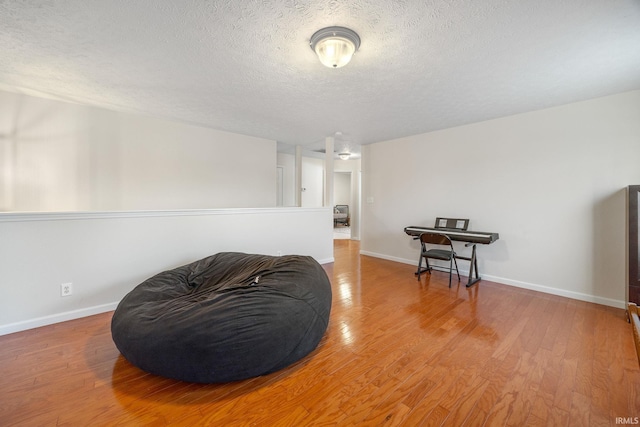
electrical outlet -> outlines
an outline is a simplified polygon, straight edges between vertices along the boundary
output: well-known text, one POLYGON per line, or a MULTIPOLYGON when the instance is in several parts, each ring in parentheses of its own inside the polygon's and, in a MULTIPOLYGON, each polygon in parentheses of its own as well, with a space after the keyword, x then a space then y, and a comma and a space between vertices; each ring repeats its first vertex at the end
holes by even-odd
POLYGON ((61 297, 71 296, 73 293, 73 284, 71 283, 64 283, 60 285, 60 291, 61 297))

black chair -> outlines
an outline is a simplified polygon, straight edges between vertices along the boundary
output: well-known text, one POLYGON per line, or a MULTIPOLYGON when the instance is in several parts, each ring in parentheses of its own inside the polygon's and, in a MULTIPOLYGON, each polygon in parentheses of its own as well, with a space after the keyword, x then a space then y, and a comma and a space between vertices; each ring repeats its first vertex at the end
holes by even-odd
POLYGON ((449 287, 451 287, 452 273, 454 263, 458 278, 459 281, 460 277, 456 257, 451 240, 447 235, 433 232, 425 232, 420 235, 421 248, 421 252, 419 261, 417 278, 420 280, 420 274, 422 271, 422 260, 424 257, 426 264, 424 271, 430 271, 438 266, 431 266, 429 263, 429 259, 435 259, 449 261, 449 266, 448 270, 449 274, 449 287), (442 248, 428 248, 427 245, 437 245, 442 248))

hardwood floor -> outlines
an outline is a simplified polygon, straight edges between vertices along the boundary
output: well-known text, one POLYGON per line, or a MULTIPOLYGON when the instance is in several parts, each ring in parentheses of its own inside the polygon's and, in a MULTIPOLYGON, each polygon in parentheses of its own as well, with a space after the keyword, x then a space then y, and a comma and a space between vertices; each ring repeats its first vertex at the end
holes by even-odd
POLYGON ((109 313, 0 337, 0 426, 202 425, 225 426, 387 425, 506 426, 541 425, 561 426, 618 425, 640 416, 640 376, 631 327, 622 310, 482 281, 469 290, 455 282, 449 290, 447 273, 438 272, 415 279, 413 266, 358 255, 359 244, 351 240, 336 240, 336 263, 325 266, 333 285, 333 304, 329 329, 317 349, 295 365, 273 374, 245 381, 216 385, 190 384, 157 377, 138 370, 120 356, 111 339, 109 313))

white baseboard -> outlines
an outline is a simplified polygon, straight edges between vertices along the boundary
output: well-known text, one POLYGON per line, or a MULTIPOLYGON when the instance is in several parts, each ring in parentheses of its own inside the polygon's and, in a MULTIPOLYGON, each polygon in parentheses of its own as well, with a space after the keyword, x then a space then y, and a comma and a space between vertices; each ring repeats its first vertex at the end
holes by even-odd
POLYGON ((598 304, 617 308, 626 309, 626 303, 623 301, 606 298, 572 291, 519 281, 485 274, 480 276, 487 280, 494 282, 516 287, 535 291, 545 293, 598 304))
POLYGON ((390 256, 383 254, 361 250, 360 253, 361 255, 365 255, 383 259, 397 262, 405 264, 413 265, 417 267, 417 264, 416 260, 409 260, 407 259, 390 256))
POLYGON ((0 326, 0 336, 36 328, 53 324, 81 318, 115 310, 118 304, 117 302, 91 307, 71 311, 23 321, 0 326))
MULTIPOLYGON (((535 291, 565 297, 582 301, 594 303, 617 308, 626 309, 626 305, 625 301, 617 300, 576 292, 526 282, 485 274, 481 274, 481 278, 494 282, 502 284, 535 291)), ((367 251, 360 251, 361 254, 374 257, 411 265, 417 266, 417 261, 405 259, 367 251)), ((468 270, 459 269, 460 273, 468 276, 468 270)))

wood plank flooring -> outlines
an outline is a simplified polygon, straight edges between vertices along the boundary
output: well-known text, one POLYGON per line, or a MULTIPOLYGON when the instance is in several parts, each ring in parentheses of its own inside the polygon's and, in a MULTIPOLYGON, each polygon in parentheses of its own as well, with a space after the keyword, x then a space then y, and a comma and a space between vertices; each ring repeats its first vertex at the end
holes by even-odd
POLYGON ((358 242, 335 240, 335 263, 325 266, 333 285, 333 305, 328 331, 316 350, 298 363, 274 374, 245 381, 215 385, 189 384, 146 374, 122 359, 111 339, 108 313, 0 337, 0 426, 162 426, 166 425, 257 426, 423 426, 439 425, 452 426, 616 426, 640 416, 640 374, 631 329, 622 310, 524 290, 484 281, 469 289, 455 282, 449 290, 447 273, 435 272, 416 280, 411 266, 359 255, 358 242))

